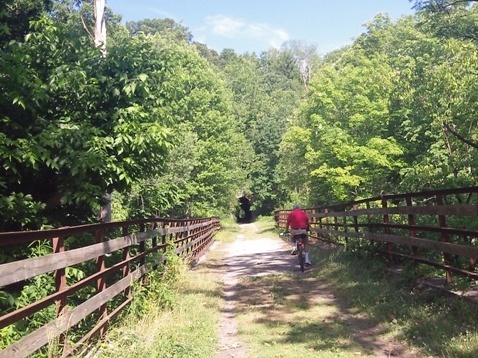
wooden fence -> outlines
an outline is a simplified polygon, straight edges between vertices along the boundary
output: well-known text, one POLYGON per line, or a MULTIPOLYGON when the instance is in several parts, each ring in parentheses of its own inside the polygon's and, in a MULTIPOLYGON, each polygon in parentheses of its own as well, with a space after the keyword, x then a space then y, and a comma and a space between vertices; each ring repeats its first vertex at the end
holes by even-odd
MULTIPOLYGON (((397 260, 411 260, 443 270, 447 284, 451 283, 454 275, 461 275, 476 280, 478 276, 476 272, 476 262, 478 255, 478 187, 465 188, 379 196, 367 199, 327 206, 305 209, 311 219, 311 236, 350 248, 357 249, 364 247, 385 254, 392 263, 397 260)), ((282 210, 275 213, 276 224, 281 228, 285 228, 289 210, 282 210)))
MULTIPOLYGON (((55 318, 39 327, 28 328, 25 336, 1 350, 0 357, 27 357, 53 341, 59 342, 62 356, 68 356, 94 335, 104 333, 109 322, 132 301, 131 287, 134 282, 141 282, 147 273, 165 263, 166 257, 165 253, 168 246, 178 255, 188 260, 195 260, 205 252, 213 241, 212 235, 220 226, 218 217, 183 220, 155 219, 96 224, 39 231, 0 233, 0 245, 14 248, 18 245, 45 244, 51 248, 50 253, 36 257, 0 264, 0 291, 6 292, 16 290, 37 279, 41 282, 50 282, 53 289, 37 301, 9 312, 2 312, 0 319, 0 332, 12 325, 28 326, 30 318, 49 309, 56 311, 55 318), (72 343, 65 335, 81 321, 84 333, 79 341, 72 343), (89 269, 86 277, 71 274, 71 272, 82 272, 86 265, 89 269)), ((47 290, 49 285, 44 285, 43 290, 47 290)))

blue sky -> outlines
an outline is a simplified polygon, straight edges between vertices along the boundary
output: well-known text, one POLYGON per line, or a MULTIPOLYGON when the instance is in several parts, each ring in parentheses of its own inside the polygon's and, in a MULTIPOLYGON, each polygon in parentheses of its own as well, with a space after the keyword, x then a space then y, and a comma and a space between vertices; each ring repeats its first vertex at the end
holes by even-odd
POLYGON ((317 46, 318 52, 322 54, 349 44, 365 30, 363 25, 372 20, 379 13, 386 13, 395 21, 403 15, 413 14, 412 3, 406 0, 207 0, 107 0, 107 6, 115 12, 123 16, 123 22, 140 20, 147 18, 171 18, 189 28, 194 36, 193 40, 204 43, 210 48, 219 52, 225 48, 233 48, 237 53, 252 52, 259 53, 273 47, 279 47, 284 42, 290 40, 300 40, 317 46))

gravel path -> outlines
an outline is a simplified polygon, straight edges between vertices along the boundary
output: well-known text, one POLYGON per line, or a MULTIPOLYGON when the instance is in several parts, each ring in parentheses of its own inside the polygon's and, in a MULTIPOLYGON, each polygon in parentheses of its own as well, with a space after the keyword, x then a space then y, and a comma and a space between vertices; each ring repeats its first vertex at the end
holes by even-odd
MULTIPOLYGON (((238 303, 235 298, 239 280, 244 277, 259 276, 292 272, 300 273, 296 256, 290 256, 290 245, 277 237, 263 237, 254 224, 241 225, 241 232, 232 243, 215 243, 211 250, 222 251, 224 255, 222 271, 224 286, 224 304, 219 325, 220 344, 215 358, 249 358, 247 346, 239 339, 237 322, 235 312, 238 303)), ((351 330, 351 335, 354 339, 371 347, 374 352, 374 357, 381 358, 397 357, 408 358, 417 357, 416 355, 407 351, 399 342, 379 338, 377 327, 363 318, 358 319, 354 314, 340 316, 336 318, 347 322, 351 330)), ((303 293, 311 301, 319 302, 326 300, 333 305, 337 304, 335 296, 328 288, 321 286, 319 282, 316 287, 308 286, 308 291, 303 293)))
MULTIPOLYGON (((262 237, 256 233, 257 239, 245 238, 243 234, 238 234, 235 241, 220 248, 215 248, 225 251, 223 281, 224 279, 224 292, 225 304, 223 308, 219 327, 220 337, 220 348, 215 358, 247 358, 247 347, 238 339, 237 324, 234 312, 236 303, 234 297, 236 293, 235 289, 238 282, 241 277, 260 276, 294 271, 298 271, 298 265, 295 265, 296 261, 296 257, 290 255, 290 246, 282 240, 278 238, 262 237)), ((253 224, 241 225, 242 231, 246 228, 251 229, 257 232, 257 227, 253 224)))

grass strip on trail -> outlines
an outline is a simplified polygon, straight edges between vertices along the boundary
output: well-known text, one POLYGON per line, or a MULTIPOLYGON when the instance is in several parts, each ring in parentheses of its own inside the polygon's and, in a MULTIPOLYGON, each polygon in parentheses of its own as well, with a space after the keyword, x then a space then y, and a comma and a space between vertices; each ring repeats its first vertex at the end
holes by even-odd
POLYGON ((478 316, 476 305, 456 298, 446 298, 436 291, 417 286, 419 279, 426 273, 421 266, 405 266, 402 276, 393 276, 388 269, 388 263, 381 258, 367 253, 349 252, 317 241, 311 250, 313 269, 303 274, 289 274, 242 279, 237 290, 237 310, 240 338, 250 346, 252 357, 394 357, 414 357, 467 358, 478 357, 478 327, 476 323, 478 316))
MULTIPOLYGON (((458 299, 447 299, 437 293, 416 286, 417 278, 421 273, 411 267, 400 277, 390 276, 385 261, 365 253, 352 253, 321 243, 316 243, 310 251, 314 267, 304 273, 294 272, 258 277, 244 277, 239 280, 233 297, 238 324, 239 340, 247 344, 249 358, 287 357, 415 357, 478 358, 478 331, 476 323, 478 316, 476 307, 458 299)), ((226 221, 216 237, 219 249, 210 251, 206 260, 192 270, 186 270, 184 265, 167 280, 150 278, 147 295, 141 294, 122 322, 111 327, 106 340, 97 347, 96 357, 215 357, 219 339, 218 325, 223 305, 223 249, 241 234, 242 240, 254 240, 260 236, 279 237, 272 220, 268 218, 254 222, 254 226, 241 226, 226 221)))

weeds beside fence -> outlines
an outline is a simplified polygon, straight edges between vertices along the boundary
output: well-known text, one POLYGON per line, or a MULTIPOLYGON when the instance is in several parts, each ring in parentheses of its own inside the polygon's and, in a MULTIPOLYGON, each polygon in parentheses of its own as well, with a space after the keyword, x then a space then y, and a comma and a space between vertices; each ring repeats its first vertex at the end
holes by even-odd
MULTIPOLYGON (((356 250, 363 248, 382 253, 393 263, 399 260, 411 260, 443 270, 447 284, 452 283, 455 274, 477 280, 476 263, 478 256, 478 187, 439 190, 392 195, 386 195, 334 205, 306 209, 311 219, 311 236, 337 244, 344 245, 349 249, 356 250)), ((275 217, 278 227, 285 228, 289 209, 275 212, 275 217)))
POLYGON ((162 219, 152 219, 87 225, 40 231, 0 233, 0 246, 8 246, 13 249, 29 244, 34 257, 0 264, 0 305, 2 312, 0 319, 0 335, 2 342, 0 357, 26 357, 40 350, 53 341, 57 342, 61 356, 68 356, 94 335, 104 333, 110 321, 132 301, 131 286, 134 282, 141 282, 149 271, 157 269, 166 263, 167 253, 174 254, 193 262, 206 251, 212 242, 213 233, 220 228, 218 217, 184 220, 162 219))

